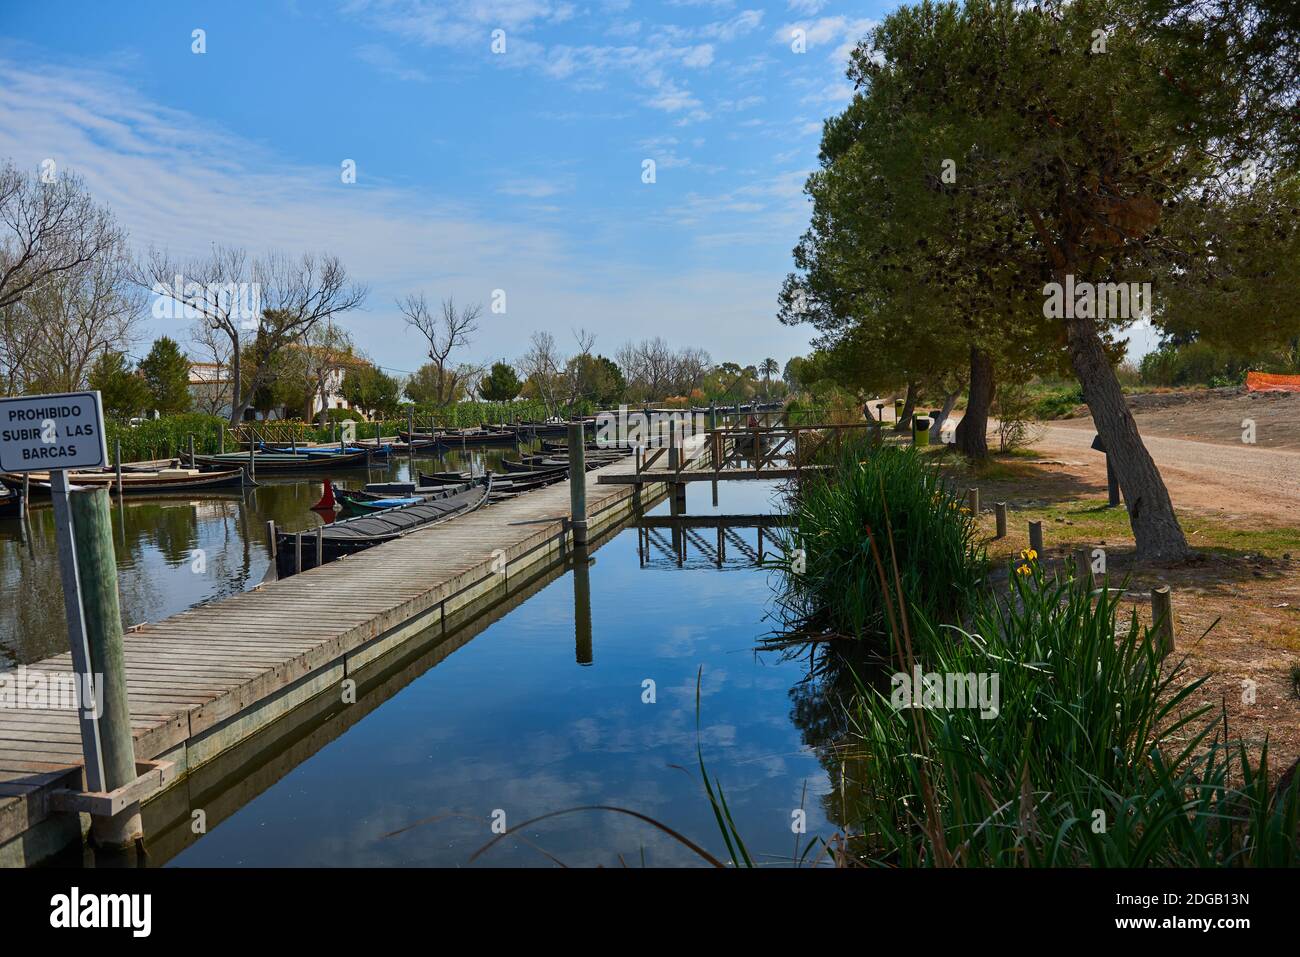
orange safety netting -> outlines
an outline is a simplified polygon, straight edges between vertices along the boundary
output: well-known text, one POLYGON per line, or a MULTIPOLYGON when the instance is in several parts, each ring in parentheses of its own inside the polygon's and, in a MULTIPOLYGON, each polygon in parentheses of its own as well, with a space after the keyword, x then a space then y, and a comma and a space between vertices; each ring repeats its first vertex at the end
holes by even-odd
POLYGON ((1300 375, 1288 375, 1270 374, 1251 371, 1247 373, 1246 384, 1248 391, 1255 392, 1300 392, 1300 375))

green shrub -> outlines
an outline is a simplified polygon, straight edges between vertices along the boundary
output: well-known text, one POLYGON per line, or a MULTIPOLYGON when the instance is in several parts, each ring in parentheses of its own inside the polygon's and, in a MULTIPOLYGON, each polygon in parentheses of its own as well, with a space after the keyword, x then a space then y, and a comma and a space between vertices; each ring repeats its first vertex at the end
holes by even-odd
POLYGON ((785 565, 792 568, 780 601, 787 626, 796 629, 823 629, 858 638, 879 638, 886 633, 880 580, 867 535, 870 528, 889 563, 891 530, 893 554, 908 595, 938 621, 958 621, 981 583, 986 556, 975 540, 975 520, 956 491, 910 447, 874 446, 860 439, 842 447, 827 473, 803 480, 787 504, 796 529, 785 534, 785 565), (799 571, 797 548, 802 551, 803 572, 799 571))
POLYGON ((196 454, 212 454, 218 451, 221 439, 221 430, 227 426, 226 419, 201 413, 189 413, 153 419, 144 419, 132 427, 128 420, 110 419, 105 423, 108 454, 111 461, 114 454, 116 441, 120 441, 123 462, 142 461, 179 457, 187 451, 188 434, 193 433, 196 454))
POLYGON ((1294 835, 1300 819, 1300 785, 1279 796, 1269 789, 1267 745, 1254 765, 1242 745, 1222 738, 1223 725, 1189 700, 1205 679, 1184 683, 1180 667, 1163 670, 1152 634, 1133 617, 1120 635, 1115 634, 1119 595, 1100 588, 1090 595, 1067 582, 1047 580, 1035 562, 1029 575, 1014 574, 1008 600, 983 599, 966 630, 943 626, 913 603, 906 630, 915 659, 899 645, 900 618, 895 627, 897 659, 925 674, 998 676, 996 717, 983 717, 976 708, 897 708, 890 691, 863 687, 852 711, 851 752, 869 756, 853 765, 853 797, 847 799, 857 861, 901 866, 1153 866, 1292 865, 1300 863, 1294 835))

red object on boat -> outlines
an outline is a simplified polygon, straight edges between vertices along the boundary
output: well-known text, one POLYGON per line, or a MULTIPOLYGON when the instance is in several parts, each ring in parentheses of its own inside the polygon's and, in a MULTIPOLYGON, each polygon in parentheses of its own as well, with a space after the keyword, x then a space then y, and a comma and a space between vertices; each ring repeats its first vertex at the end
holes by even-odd
POLYGON ((333 486, 331 481, 327 480, 324 483, 324 493, 322 497, 316 504, 312 506, 312 510, 333 511, 336 505, 333 486))

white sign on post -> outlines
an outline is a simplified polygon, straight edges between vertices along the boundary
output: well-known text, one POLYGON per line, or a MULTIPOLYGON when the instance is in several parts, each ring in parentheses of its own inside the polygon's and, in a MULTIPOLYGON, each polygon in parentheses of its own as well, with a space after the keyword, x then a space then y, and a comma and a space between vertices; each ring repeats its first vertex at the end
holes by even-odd
POLYGON ((92 684, 94 673, 83 608, 70 503, 67 470, 100 468, 108 464, 101 399, 99 391, 82 392, 0 399, 0 471, 17 472, 48 471, 55 522, 71 655, 75 672, 82 680, 79 687, 92 688, 92 700, 78 709, 88 790, 107 791, 98 716, 102 711, 100 688, 92 684))
POLYGON ((15 472, 102 468, 108 463, 100 392, 95 391, 0 399, 0 471, 15 472))

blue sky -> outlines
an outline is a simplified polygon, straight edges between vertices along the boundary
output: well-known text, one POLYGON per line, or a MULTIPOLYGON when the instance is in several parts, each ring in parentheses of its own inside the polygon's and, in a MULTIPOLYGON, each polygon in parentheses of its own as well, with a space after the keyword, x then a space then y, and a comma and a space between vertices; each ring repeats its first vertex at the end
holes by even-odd
MULTIPOLYGON (((19 4, 0 2, 0 153, 33 170, 46 157, 85 176, 96 196, 112 206, 138 246, 158 245, 182 257, 203 253, 212 241, 262 249, 335 252, 372 291, 366 309, 343 320, 365 352, 385 367, 410 372, 423 361, 418 338, 404 330, 393 299, 413 290, 487 305, 495 288, 506 291, 506 315, 487 315, 466 359, 516 358, 533 330, 549 330, 565 348, 579 326, 597 333, 597 350, 611 355, 624 340, 661 334, 676 346, 702 346, 719 362, 805 353, 810 330, 782 327, 774 318, 778 290, 808 216, 801 184, 815 165, 821 118, 842 108, 852 93, 842 73, 847 51, 890 6, 810 0, 747 3, 742 0, 470 0, 446 2, 395 0, 19 4), (357 183, 342 184, 339 169, 346 158, 357 162, 357 183), (792 51, 791 31, 806 30, 806 53, 792 51), (205 30, 206 53, 192 53, 193 30, 205 30), (645 159, 656 162, 656 183, 641 182, 645 159), (504 30, 505 53, 492 52, 494 30, 504 30)), ((184 323, 150 319, 145 342, 162 332, 184 338, 184 323)))

